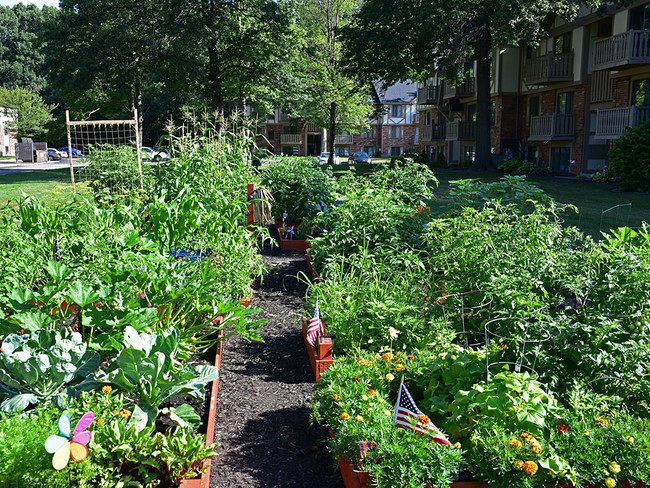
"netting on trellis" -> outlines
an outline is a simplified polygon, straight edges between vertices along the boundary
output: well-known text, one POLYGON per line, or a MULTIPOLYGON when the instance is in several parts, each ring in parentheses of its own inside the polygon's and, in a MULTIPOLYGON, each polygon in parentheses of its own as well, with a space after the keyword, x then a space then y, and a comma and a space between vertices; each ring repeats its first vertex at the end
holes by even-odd
POLYGON ((135 120, 75 121, 68 122, 69 138, 72 149, 72 158, 77 160, 80 164, 75 163, 74 172, 74 180, 78 182, 86 182, 111 194, 134 190, 142 187, 142 173, 138 149, 139 140, 137 124, 135 120))

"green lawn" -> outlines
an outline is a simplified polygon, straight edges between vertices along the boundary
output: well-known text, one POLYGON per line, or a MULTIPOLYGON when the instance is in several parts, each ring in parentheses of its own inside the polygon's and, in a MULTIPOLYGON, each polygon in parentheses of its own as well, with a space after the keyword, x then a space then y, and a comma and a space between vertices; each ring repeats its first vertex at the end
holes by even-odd
POLYGON ((13 206, 12 201, 20 197, 23 192, 27 194, 53 200, 65 200, 72 196, 72 189, 70 181, 70 172, 68 168, 54 170, 14 173, 6 175, 0 175, 0 206, 4 206, 8 203, 13 206))

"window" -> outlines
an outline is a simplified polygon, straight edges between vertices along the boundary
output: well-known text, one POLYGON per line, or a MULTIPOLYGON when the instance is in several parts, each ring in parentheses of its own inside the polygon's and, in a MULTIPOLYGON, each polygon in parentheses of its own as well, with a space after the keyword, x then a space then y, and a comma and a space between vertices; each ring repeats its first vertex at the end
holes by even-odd
POLYGON ((476 122, 477 118, 477 105, 475 104, 470 104, 472 105, 468 105, 467 112, 467 121, 470 122, 476 122))
POLYGON ((630 29, 641 30, 650 29, 650 4, 646 4, 632 9, 630 11, 630 29))
POLYGON ((570 147, 556 147, 552 149, 552 163, 554 171, 562 173, 570 173, 570 147))
POLYGON ((403 115, 403 106, 401 105, 392 105, 391 108, 391 116, 394 117, 402 117, 403 115))
POLYGON ((497 104, 496 100, 492 100, 494 101, 491 101, 491 105, 490 122, 491 126, 496 126, 497 110, 497 104))
POLYGON ((284 155, 291 156, 298 155, 299 151, 299 147, 297 146, 283 146, 282 149, 282 154, 284 155))
POLYGON ((402 147, 391 147, 390 150, 390 155, 393 156, 398 156, 402 154, 402 147))
POLYGON ((361 134, 361 138, 368 139, 375 139, 376 137, 376 130, 374 127, 369 130, 368 131, 361 134))
POLYGON ((432 120, 432 116, 431 112, 426 112, 425 126, 426 125, 431 125, 432 120))
POLYGON ((268 133, 268 137, 271 141, 272 140, 275 138, 275 131, 273 130, 269 130, 268 133))
POLYGON ((633 81, 632 90, 631 105, 639 107, 646 106, 650 105, 650 79, 646 78, 633 81))
POLYGON ((558 94, 557 101, 557 113, 566 115, 573 113, 573 92, 564 92, 558 94))
POLYGON ((553 51, 556 54, 565 54, 570 53, 572 48, 571 44, 572 36, 571 32, 562 35, 554 38, 554 42, 553 51))
POLYGON ((283 134, 298 134, 298 130, 297 126, 293 125, 288 125, 283 127, 283 134))
POLYGON ((530 96, 528 99, 528 124, 530 125, 532 117, 538 117, 541 113, 541 96, 530 96))
POLYGON ((389 137, 392 138, 402 138, 403 136, 403 127, 401 126, 390 126, 389 133, 389 137))
POLYGON ((346 157, 350 155, 350 150, 349 146, 339 146, 335 147, 335 155, 339 156, 346 157))
POLYGON ((370 146, 367 146, 363 148, 363 152, 367 153, 370 157, 373 157, 374 155, 374 147, 370 146))

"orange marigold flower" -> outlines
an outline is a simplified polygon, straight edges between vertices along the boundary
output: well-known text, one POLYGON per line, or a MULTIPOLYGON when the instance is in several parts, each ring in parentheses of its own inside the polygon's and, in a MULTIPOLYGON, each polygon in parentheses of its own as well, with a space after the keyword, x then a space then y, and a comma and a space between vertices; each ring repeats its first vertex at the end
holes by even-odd
POLYGON ((104 419, 101 419, 101 418, 97 420, 97 424, 100 425, 102 425, 104 423, 104 419))
POLYGON ((524 439, 529 439, 527 438, 532 437, 527 433, 525 432, 521 434, 521 438, 524 439))
POLYGON ((117 413, 117 410, 113 410, 112 413, 113 415, 117 415, 118 411, 117 413))
POLYGON ((605 427, 609 426, 609 420, 605 418, 601 417, 599 417, 595 420, 602 426, 605 427))
POLYGON ((120 416, 123 418, 127 418, 131 417, 132 413, 132 412, 126 409, 122 409, 120 412, 120 416))
POLYGON ((524 465, 524 463, 521 459, 517 459, 514 464, 515 469, 519 470, 523 469, 524 465))
POLYGON ((413 355, 409 355, 408 358, 409 360, 413 360, 414 358, 414 356, 413 355))
POLYGON ((359 361, 360 365, 365 366, 368 364, 368 361, 364 359, 359 359, 359 361))
POLYGON ((567 433, 568 433, 569 429, 565 424, 561 424, 557 425, 557 431, 562 434, 567 433))
POLYGON ((518 439, 513 438, 509 440, 509 446, 511 447, 515 447, 519 450, 522 446, 522 442, 518 439))
POLYGON ((542 449, 540 445, 537 443, 535 443, 531 445, 531 450, 536 453, 541 453, 542 449))
POLYGON ((395 370, 400 372, 405 370, 405 368, 402 364, 398 364, 396 365, 395 366, 395 370))
POLYGON ((338 394, 333 394, 332 397, 332 399, 337 400, 341 399, 340 398, 338 394))
POLYGON ((420 415, 419 417, 418 415, 418 419, 421 423, 425 424, 428 424, 430 421, 429 417, 425 415, 420 415))
POLYGON ((375 354, 375 359, 380 360, 382 358, 380 354, 375 354))
POLYGON ((371 396, 375 396, 377 395, 377 391, 374 389, 368 389, 367 393, 371 396))
POLYGON ((105 393, 111 393, 112 391, 112 387, 109 385, 105 385, 104 387, 103 385, 102 391, 105 393))
POLYGON ((501 342, 499 345, 500 348, 503 349, 507 349, 508 347, 507 343, 501 342))
POLYGON ((349 419, 350 415, 346 412, 342 412, 339 417, 341 420, 345 420, 349 419))
POLYGON ((535 462, 531 461, 525 461, 524 464, 523 469, 525 473, 532 476, 533 475, 538 471, 538 466, 535 462))
POLYGON ((392 354, 389 352, 383 354, 383 359, 386 361, 390 361, 392 358, 392 354))
POLYGON ((360 381, 360 378, 356 377, 355 376, 354 381, 358 381, 356 382, 360 381))

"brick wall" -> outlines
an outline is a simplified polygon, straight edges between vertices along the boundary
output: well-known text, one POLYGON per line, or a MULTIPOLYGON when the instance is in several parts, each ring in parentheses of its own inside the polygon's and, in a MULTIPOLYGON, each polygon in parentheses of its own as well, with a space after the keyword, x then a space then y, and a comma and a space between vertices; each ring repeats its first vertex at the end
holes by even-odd
MULTIPOLYGON (((585 119, 585 111, 589 98, 588 99, 587 85, 580 85, 575 88, 574 93, 574 101, 573 112, 575 115, 575 132, 576 136, 572 144, 571 157, 575 160, 575 164, 571 165, 571 173, 577 175, 582 173, 584 151, 585 133, 588 123, 585 119)), ((585 161, 584 167, 587 166, 585 161)))
POLYGON ((612 105, 614 108, 625 107, 629 106, 630 102, 631 81, 629 77, 623 78, 617 78, 613 79, 613 101, 612 105))

